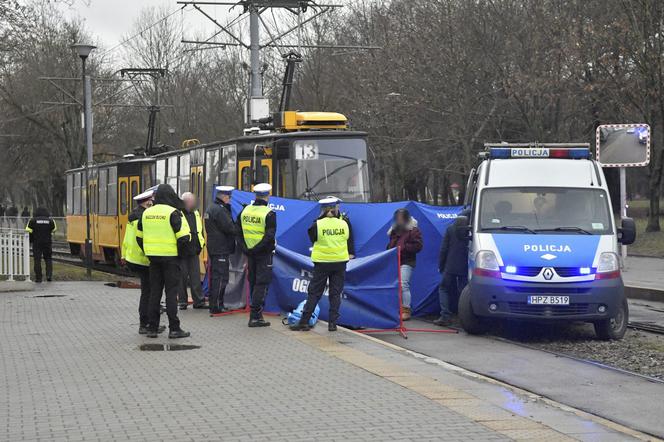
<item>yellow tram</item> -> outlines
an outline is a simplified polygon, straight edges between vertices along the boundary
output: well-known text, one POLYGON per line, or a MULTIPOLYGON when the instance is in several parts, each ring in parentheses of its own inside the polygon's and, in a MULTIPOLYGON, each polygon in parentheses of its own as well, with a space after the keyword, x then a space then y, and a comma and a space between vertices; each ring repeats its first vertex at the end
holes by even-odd
POLYGON ((66 216, 67 220, 67 239, 72 255, 84 256, 86 235, 86 191, 90 196, 90 234, 92 245, 92 256, 95 261, 104 261, 108 263, 118 263, 121 255, 120 250, 129 214, 135 207, 133 197, 154 184, 154 159, 127 155, 118 161, 94 165, 88 169, 89 176, 86 190, 86 173, 84 168, 71 169, 66 172, 67 198, 66 216))
MULTIPOLYGON (((368 202, 371 196, 369 174, 367 136, 365 132, 348 130, 346 117, 337 113, 284 111, 275 115, 275 124, 272 130, 251 129, 239 138, 197 145, 197 140, 183 143, 183 148, 156 155, 151 158, 125 158, 118 162, 96 165, 91 169, 88 189, 91 196, 91 233, 94 259, 117 262, 128 215, 133 208, 133 196, 156 184, 170 184, 179 196, 188 191, 197 196, 201 214, 212 201, 214 187, 218 185, 231 185, 242 190, 251 191, 255 183, 266 182, 273 186, 273 195, 299 199, 314 199, 333 194, 349 202, 368 202)), ((80 168, 67 171, 67 202, 68 240, 73 254, 82 254, 85 238, 85 170, 80 168)))

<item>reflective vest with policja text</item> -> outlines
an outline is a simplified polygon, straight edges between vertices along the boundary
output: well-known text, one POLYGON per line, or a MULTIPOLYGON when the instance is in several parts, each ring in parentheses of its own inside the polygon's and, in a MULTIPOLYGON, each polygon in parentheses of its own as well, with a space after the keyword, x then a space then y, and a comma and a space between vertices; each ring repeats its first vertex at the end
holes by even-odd
POLYGON ((271 210, 268 206, 258 205, 252 205, 254 204, 244 207, 241 216, 241 225, 245 243, 248 249, 253 249, 263 238, 265 234, 266 222, 266 216, 271 210))
POLYGON ((150 262, 143 251, 138 245, 136 240, 138 219, 135 219, 127 224, 124 239, 122 245, 122 256, 127 262, 138 265, 149 267, 150 262))
POLYGON ((178 209, 171 206, 163 204, 157 204, 145 210, 142 216, 142 231, 137 231, 137 236, 143 238, 143 250, 147 256, 178 256, 177 240, 182 237, 186 236, 190 236, 190 227, 185 217, 180 213, 182 224, 180 229, 177 233, 173 231, 170 221, 171 214, 178 209))
POLYGON ((316 221, 317 229, 317 241, 313 244, 313 248, 311 258, 313 262, 344 262, 349 260, 348 241, 350 233, 348 224, 345 220, 335 217, 325 217, 316 221))

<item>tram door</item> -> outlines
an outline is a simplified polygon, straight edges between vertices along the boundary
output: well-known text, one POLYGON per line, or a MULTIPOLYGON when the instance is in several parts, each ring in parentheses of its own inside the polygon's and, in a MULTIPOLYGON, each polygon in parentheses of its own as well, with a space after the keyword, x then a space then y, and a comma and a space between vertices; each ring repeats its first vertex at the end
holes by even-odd
POLYGON ((129 177, 118 177, 118 199, 117 197, 118 204, 118 221, 119 243, 120 245, 123 241, 130 210, 129 197, 129 177))
MULTIPOLYGON (((238 180, 238 189, 245 191, 253 191, 253 186, 253 180, 254 172, 252 168, 251 160, 242 160, 238 162, 239 167, 238 180)), ((271 157, 266 159, 261 159, 260 164, 261 169, 257 175, 259 178, 259 182, 266 182, 272 185, 272 161, 271 157)))

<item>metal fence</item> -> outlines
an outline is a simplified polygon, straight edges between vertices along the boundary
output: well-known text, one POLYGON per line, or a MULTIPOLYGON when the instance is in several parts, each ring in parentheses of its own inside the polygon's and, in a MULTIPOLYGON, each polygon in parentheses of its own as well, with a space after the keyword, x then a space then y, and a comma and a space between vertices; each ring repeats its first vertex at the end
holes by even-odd
POLYGON ((5 277, 8 281, 13 281, 17 276, 28 281, 30 280, 30 249, 29 234, 23 230, 19 230, 6 228, 0 228, 0 276, 5 277))
MULTIPOLYGON (((22 217, 18 216, 14 217, 2 216, 0 219, 0 229, 12 229, 18 231, 24 231, 25 228, 30 218, 22 217)), ((66 218, 62 217, 52 217, 56 224, 57 228, 52 237, 53 241, 60 242, 66 242, 67 234, 67 227, 66 218)))

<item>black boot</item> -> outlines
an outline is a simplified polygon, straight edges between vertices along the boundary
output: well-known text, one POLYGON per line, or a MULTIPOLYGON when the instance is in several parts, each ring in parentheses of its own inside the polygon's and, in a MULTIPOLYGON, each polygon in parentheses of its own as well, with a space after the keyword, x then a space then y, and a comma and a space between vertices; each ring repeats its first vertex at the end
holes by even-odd
POLYGON ((261 317, 262 318, 254 319, 250 319, 248 325, 248 327, 254 328, 255 327, 267 327, 271 325, 270 322, 266 321, 261 317))
POLYGON ((311 328, 308 323, 305 323, 300 322, 290 325, 290 330, 297 331, 309 331, 311 328))
MULTIPOLYGON (((143 325, 139 326, 139 330, 138 333, 141 334, 149 334, 149 329, 147 325, 143 325)), ((158 334, 162 333, 165 329, 165 326, 161 325, 163 326, 159 326, 157 330, 157 334, 158 334)))
POLYGON ((336 323, 332 322, 329 322, 328 325, 328 331, 331 332, 337 331, 337 327, 336 323))
POLYGON ((191 333, 180 329, 181 330, 171 330, 169 333, 169 339, 184 338, 189 337, 191 333))

